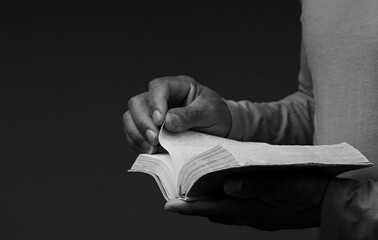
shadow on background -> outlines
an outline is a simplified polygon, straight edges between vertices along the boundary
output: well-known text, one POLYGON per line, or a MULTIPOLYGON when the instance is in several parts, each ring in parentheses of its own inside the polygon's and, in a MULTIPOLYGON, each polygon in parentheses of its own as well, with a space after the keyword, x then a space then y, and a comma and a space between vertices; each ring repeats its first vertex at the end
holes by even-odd
POLYGON ((218 92, 224 98, 237 100, 268 101, 280 99, 295 90, 299 61, 300 31, 300 3, 293 1, 211 1, 202 2, 174 1, 38 1, 0 1, 0 67, 2 116, 1 121, 2 150, 0 166, 0 238, 5 239, 251 239, 308 239, 308 231, 283 231, 268 233, 246 227, 218 225, 197 217, 184 217, 163 211, 164 200, 152 177, 126 173, 137 154, 128 148, 123 134, 121 118, 130 97, 146 90, 148 81, 160 76, 184 74, 189 75, 218 92))

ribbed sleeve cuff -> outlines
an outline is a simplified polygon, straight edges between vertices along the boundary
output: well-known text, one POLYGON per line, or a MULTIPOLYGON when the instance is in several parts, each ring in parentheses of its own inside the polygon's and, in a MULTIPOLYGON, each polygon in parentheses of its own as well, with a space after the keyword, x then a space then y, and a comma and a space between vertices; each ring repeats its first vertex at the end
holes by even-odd
POLYGON ((224 100, 228 107, 230 111, 232 119, 232 122, 230 130, 228 134, 227 138, 237 140, 242 140, 243 136, 242 131, 242 126, 240 114, 238 109, 238 105, 237 102, 230 100, 224 100))

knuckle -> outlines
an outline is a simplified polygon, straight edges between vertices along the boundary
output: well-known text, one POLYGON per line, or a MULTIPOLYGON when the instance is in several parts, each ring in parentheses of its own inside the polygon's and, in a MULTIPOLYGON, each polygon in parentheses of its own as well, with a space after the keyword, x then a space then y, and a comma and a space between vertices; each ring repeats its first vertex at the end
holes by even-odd
POLYGON ((155 87, 164 83, 165 81, 165 79, 161 78, 156 78, 154 79, 148 83, 148 88, 151 89, 155 88, 155 87))
POLYGON ((140 132, 145 132, 143 131, 147 128, 146 125, 145 117, 144 116, 140 116, 136 118, 135 123, 138 128, 138 129, 143 130, 140 132))
POLYGON ((145 104, 148 98, 148 92, 144 92, 140 94, 135 96, 131 97, 128 102, 128 108, 129 110, 135 108, 136 108, 142 104, 145 104))
POLYGON ((196 80, 191 77, 187 75, 182 75, 178 76, 178 78, 179 79, 191 82, 192 83, 196 83, 196 80))
POLYGON ((135 123, 138 127, 141 126, 142 126, 144 121, 143 122, 143 117, 138 117, 135 119, 135 123))
POLYGON ((198 88, 200 85, 196 80, 189 76, 183 75, 181 76, 179 76, 179 80, 180 80, 186 84, 189 89, 198 89, 198 88))
POLYGON ((127 111, 123 114, 122 119, 124 124, 127 124, 130 120, 131 116, 129 111, 127 111))
POLYGON ((130 98, 128 102, 128 108, 130 109, 134 107, 139 101, 139 97, 137 96, 133 96, 135 97, 130 98))

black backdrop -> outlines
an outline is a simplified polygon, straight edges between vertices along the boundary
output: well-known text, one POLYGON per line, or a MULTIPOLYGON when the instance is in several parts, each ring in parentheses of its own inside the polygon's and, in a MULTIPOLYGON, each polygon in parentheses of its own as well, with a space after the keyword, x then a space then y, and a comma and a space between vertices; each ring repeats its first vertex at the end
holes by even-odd
POLYGON ((11 1, 1 0, 0 5, 1 154, 0 170, 0 239, 235 239, 308 239, 308 231, 283 231, 268 233, 246 227, 218 225, 201 218, 180 216, 163 211, 164 200, 154 180, 148 176, 126 173, 137 154, 128 148, 123 134, 121 118, 130 97, 145 90, 149 81, 158 76, 185 74, 214 89, 224 98, 237 100, 268 101, 279 99, 295 90, 299 61, 300 31, 300 4, 296 1, 220 1, 135 1, 11 1))

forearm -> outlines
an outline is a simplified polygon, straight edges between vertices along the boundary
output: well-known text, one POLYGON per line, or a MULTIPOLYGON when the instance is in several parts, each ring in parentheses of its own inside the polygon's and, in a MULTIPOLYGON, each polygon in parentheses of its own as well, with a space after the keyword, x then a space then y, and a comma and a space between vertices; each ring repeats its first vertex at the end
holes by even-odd
POLYGON ((313 133, 313 98, 303 91, 299 91, 277 102, 261 103, 254 103, 247 101, 242 101, 238 102, 232 101, 227 101, 232 117, 232 127, 228 137, 231 138, 244 141, 259 141, 277 144, 311 144, 313 133))
POLYGON ((308 68, 307 57, 303 45, 301 46, 300 71, 298 77, 299 87, 297 92, 277 102, 261 103, 254 103, 247 101, 242 101, 238 102, 232 101, 226 101, 231 112, 232 118, 232 127, 228 137, 233 139, 245 141, 259 141, 277 144, 311 144, 313 139, 313 134, 314 128, 313 124, 314 106, 314 101, 312 87, 312 80, 310 72, 308 68))

